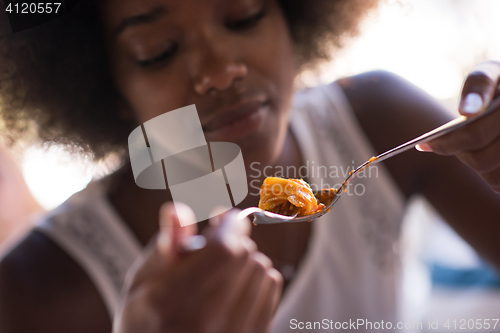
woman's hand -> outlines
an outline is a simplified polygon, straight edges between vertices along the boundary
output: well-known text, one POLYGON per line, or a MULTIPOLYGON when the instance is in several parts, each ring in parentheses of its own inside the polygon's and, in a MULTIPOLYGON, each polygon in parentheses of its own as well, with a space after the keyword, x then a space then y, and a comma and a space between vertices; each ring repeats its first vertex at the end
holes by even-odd
MULTIPOLYGON (((475 170, 490 186, 496 192, 500 192, 500 110, 494 110, 492 113, 460 129, 428 143, 420 145, 417 149, 424 151, 431 151, 443 155, 454 155, 461 161, 475 170)), ((477 65, 467 77, 463 86, 459 108, 460 113, 468 117, 475 117, 488 107, 493 98, 500 95, 499 87, 500 75, 500 62, 494 61, 486 61, 477 65)))
POLYGON ((279 272, 273 268, 270 259, 258 251, 254 242, 249 238, 250 226, 248 219, 236 220, 236 212, 232 211, 212 219, 205 235, 206 244, 203 248, 192 251, 182 250, 183 246, 192 238, 196 231, 195 223, 181 228, 178 219, 196 221, 193 212, 185 205, 177 205, 177 215, 173 204, 165 204, 160 211, 161 226, 159 235, 146 256, 134 266, 125 286, 125 297, 115 318, 113 333, 198 332, 266 332, 280 298, 282 286, 282 278, 279 272))

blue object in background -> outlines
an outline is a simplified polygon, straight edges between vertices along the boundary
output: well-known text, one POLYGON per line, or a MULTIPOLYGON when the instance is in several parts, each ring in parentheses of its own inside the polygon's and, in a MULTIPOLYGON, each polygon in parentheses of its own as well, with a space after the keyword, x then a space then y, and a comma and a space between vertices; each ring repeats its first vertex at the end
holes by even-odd
POLYGON ((489 264, 482 262, 479 267, 469 268, 455 268, 436 263, 431 263, 430 265, 431 279, 433 286, 445 287, 464 288, 472 287, 477 288, 500 288, 500 278, 498 274, 489 264))

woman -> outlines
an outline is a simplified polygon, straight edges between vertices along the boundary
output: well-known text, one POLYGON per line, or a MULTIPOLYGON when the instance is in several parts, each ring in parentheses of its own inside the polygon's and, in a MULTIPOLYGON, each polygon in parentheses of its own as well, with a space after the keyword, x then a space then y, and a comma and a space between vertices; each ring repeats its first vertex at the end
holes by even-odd
MULTIPOLYGON (((250 240, 248 222, 237 221, 232 213, 200 225, 208 241, 205 247, 188 254, 182 248, 196 230, 178 227, 178 218, 192 219, 189 208, 178 209, 177 216, 168 204, 159 212, 162 204, 171 200, 168 192, 145 191, 136 186, 128 163, 104 181, 94 183, 48 217, 4 258, 0 265, 0 324, 5 332, 35 331, 109 332, 116 303, 116 291, 137 252, 161 230, 128 277, 125 299, 115 319, 117 332, 153 331, 264 331, 270 323, 281 287, 281 279, 270 262, 285 276, 285 293, 273 321, 273 332, 289 331, 295 324, 330 319, 338 323, 363 318, 372 321, 396 321, 398 270, 397 240, 404 199, 421 192, 462 236, 490 261, 500 265, 496 220, 500 213, 499 199, 478 176, 454 159, 414 151, 389 161, 365 182, 366 193, 342 200, 331 214, 311 224, 281 225, 253 228, 250 240)), ((266 166, 299 169, 313 162, 328 166, 351 165, 412 138, 449 120, 437 102, 405 81, 383 71, 363 74, 298 94, 292 109, 293 81, 298 69, 324 56, 324 41, 340 45, 343 36, 354 33, 358 22, 377 1, 333 1, 301 2, 265 0, 188 0, 107 0, 96 3, 84 1, 71 13, 36 30, 2 38, 2 100, 5 117, 12 130, 28 119, 39 121, 39 135, 45 140, 77 144, 99 157, 110 151, 122 151, 130 130, 152 118, 185 105, 196 104, 207 141, 229 141, 240 145, 250 179, 262 182, 266 166)), ((473 167, 496 189, 499 160, 494 146, 499 130, 497 113, 422 149, 456 155, 473 167)), ((480 66, 466 81, 463 94, 480 93, 462 100, 461 111, 481 111, 495 94, 499 65, 491 63, 480 66)), ((250 194, 239 207, 257 206, 258 197, 250 194)), ((306 180, 317 184, 330 177, 310 174, 306 180)))

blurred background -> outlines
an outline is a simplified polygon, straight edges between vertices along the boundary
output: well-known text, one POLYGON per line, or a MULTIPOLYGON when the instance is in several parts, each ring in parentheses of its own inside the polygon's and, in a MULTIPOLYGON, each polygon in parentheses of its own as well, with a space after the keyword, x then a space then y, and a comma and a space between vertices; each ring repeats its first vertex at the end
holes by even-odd
MULTIPOLYGON (((333 62, 325 64, 316 72, 306 72, 299 78, 303 85, 313 85, 330 82, 338 78, 371 70, 382 69, 393 72, 407 79, 441 101, 451 112, 455 112, 462 80, 477 62, 489 59, 500 59, 500 0, 387 0, 382 3, 380 10, 369 17, 362 27, 361 35, 336 54, 333 62)), ((404 256, 403 308, 401 312, 406 321, 438 322, 441 329, 448 319, 452 327, 436 331, 454 332, 453 319, 458 323, 463 319, 468 323, 465 327, 471 332, 469 320, 500 318, 500 282, 495 272, 433 212, 432 208, 422 198, 414 198, 406 216, 402 245, 404 256)), ((0 145, 0 242, 3 246, 15 240, 30 223, 27 215, 56 207, 74 193, 84 188, 93 177, 100 177, 117 168, 117 160, 112 158, 96 166, 88 157, 74 156, 57 147, 31 147, 22 151, 9 151, 0 145), (9 216, 2 216, 2 206, 14 212, 9 216), (12 205, 14 197, 24 204, 14 209, 12 205), (11 191, 13 184, 19 184, 17 195, 11 191)), ((500 332, 500 324, 487 330, 500 332)))

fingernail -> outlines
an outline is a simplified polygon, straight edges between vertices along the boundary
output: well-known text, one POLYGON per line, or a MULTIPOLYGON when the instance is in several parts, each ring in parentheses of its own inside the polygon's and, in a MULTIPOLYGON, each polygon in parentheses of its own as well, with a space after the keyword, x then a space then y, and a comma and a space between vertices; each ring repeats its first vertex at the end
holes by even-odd
POLYGON ((157 237, 157 247, 160 253, 167 254, 170 252, 171 241, 169 233, 165 230, 160 229, 159 233, 157 237))
POLYGON ((423 152, 433 152, 432 148, 426 143, 422 143, 415 146, 415 147, 418 151, 423 152))
POLYGON ((166 254, 170 251, 171 241, 171 235, 173 227, 174 219, 174 208, 171 203, 167 203, 162 205, 160 209, 160 217, 159 230, 156 241, 159 252, 166 254))
POLYGON ((483 105, 483 101, 481 96, 477 93, 469 93, 465 98, 461 111, 464 113, 474 114, 478 112, 482 109, 483 105))
POLYGON ((211 225, 216 225, 220 224, 222 215, 221 217, 220 215, 221 215, 231 209, 229 208, 231 207, 220 206, 218 206, 213 209, 212 210, 209 215, 210 216, 210 220, 209 221, 211 225))
POLYGON ((214 235, 231 235, 235 233, 239 235, 248 234, 250 230, 250 224, 248 220, 244 220, 238 219, 238 210, 227 207, 218 207, 212 211, 212 214, 220 213, 210 219, 210 226, 216 227, 214 235))
POLYGON ((175 210, 178 221, 181 227, 196 223, 196 217, 194 213, 190 207, 186 204, 181 202, 174 202, 175 210))
POLYGON ((201 249, 206 245, 206 239, 204 236, 200 235, 194 235, 183 239, 183 240, 180 245, 180 250, 184 252, 189 252, 201 249))

